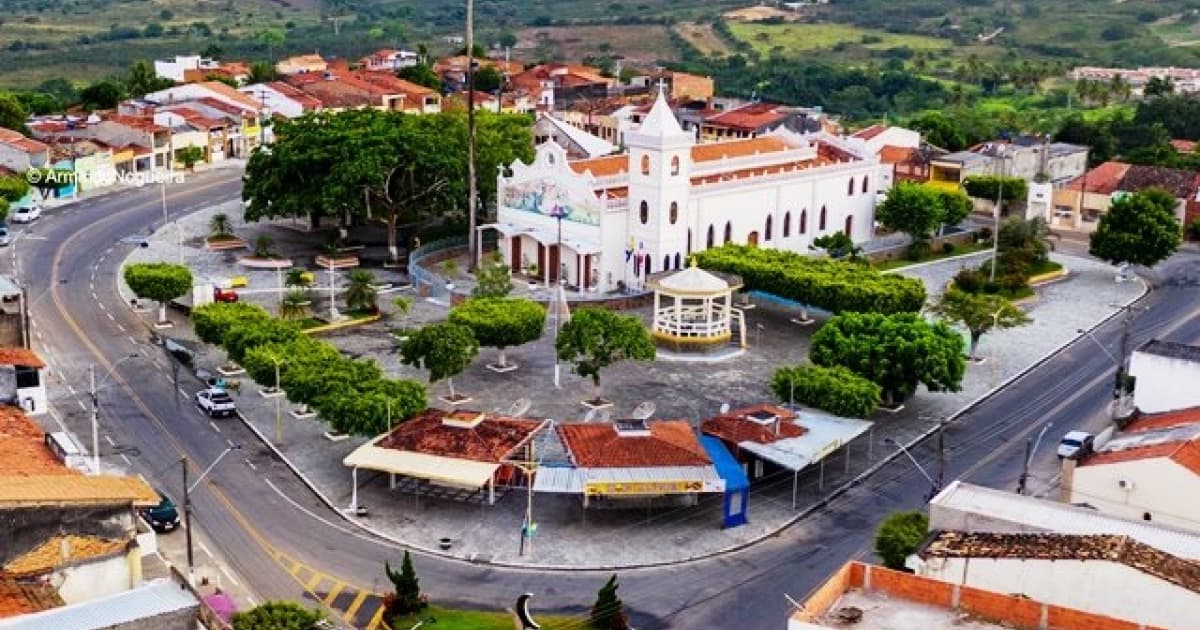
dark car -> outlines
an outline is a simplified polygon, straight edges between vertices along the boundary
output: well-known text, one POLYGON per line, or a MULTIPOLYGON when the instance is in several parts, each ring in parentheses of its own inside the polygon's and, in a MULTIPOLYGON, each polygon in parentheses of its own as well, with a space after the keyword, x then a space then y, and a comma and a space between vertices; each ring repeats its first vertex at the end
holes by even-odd
POLYGON ((179 514, 174 503, 165 493, 159 492, 160 501, 157 506, 141 509, 138 514, 157 532, 168 532, 177 529, 180 524, 179 514))

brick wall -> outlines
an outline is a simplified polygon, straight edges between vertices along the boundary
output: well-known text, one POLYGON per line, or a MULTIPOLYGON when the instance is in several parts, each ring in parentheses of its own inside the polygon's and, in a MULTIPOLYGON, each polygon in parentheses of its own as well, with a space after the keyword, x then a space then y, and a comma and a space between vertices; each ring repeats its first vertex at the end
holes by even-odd
POLYGON ((868 566, 870 590, 881 591, 893 597, 943 608, 952 608, 954 585, 934 579, 891 570, 876 566, 868 566))
POLYGON ((822 585, 809 595, 804 603, 805 621, 816 622, 818 618, 832 608, 843 595, 848 590, 855 584, 861 585, 864 571, 861 563, 854 562, 845 564, 822 585))
POLYGON ((1043 604, 1032 600, 964 586, 959 586, 959 608, 981 618, 1001 622, 1006 622, 1018 628, 1038 629, 1041 622, 1043 604))

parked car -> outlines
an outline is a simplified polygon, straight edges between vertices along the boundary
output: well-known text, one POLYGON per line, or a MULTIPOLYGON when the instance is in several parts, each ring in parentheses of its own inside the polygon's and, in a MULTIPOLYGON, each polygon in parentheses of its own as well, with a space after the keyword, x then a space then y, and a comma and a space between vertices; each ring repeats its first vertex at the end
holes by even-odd
POLYGON ((180 518, 174 502, 164 493, 158 490, 160 501, 158 505, 152 507, 144 508, 139 511, 140 516, 157 532, 168 532, 177 529, 180 524, 180 518))
POLYGON ((11 244, 11 238, 10 233, 7 227, 8 226, 0 225, 0 247, 7 246, 11 244))
POLYGON ((215 302, 235 303, 239 301, 239 296, 236 291, 229 289, 225 289, 215 286, 213 296, 215 302))
POLYGON ((1094 437, 1092 434, 1082 431, 1070 431, 1061 439, 1057 448, 1057 453, 1060 459, 1079 459, 1089 454, 1092 450, 1094 437))
POLYGON ((223 417, 233 415, 236 411, 236 405, 231 397, 225 390, 216 388, 210 388, 196 393, 196 404, 201 410, 211 417, 223 417))
POLYGON ((24 207, 15 209, 11 214, 10 218, 13 223, 30 223, 41 218, 41 207, 24 207))

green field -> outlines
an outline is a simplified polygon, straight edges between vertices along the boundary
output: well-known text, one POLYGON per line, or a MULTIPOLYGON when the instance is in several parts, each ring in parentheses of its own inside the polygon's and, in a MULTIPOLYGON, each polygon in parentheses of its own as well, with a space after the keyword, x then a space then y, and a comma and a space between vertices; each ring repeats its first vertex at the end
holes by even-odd
POLYGON ((753 23, 730 23, 729 28, 736 37, 748 43, 764 55, 779 51, 786 55, 816 50, 832 49, 841 44, 859 45, 869 50, 882 50, 905 47, 914 50, 943 50, 951 47, 951 41, 928 36, 890 33, 886 31, 833 23, 795 23, 775 24, 753 23))
MULTIPOLYGON (((393 626, 398 629, 406 629, 421 621, 426 621, 425 627, 440 630, 512 630, 515 625, 510 614, 502 612, 490 612, 456 609, 448 609, 436 606, 432 606, 420 614, 406 617, 396 621, 393 626), (430 618, 436 619, 436 622, 428 622, 430 618)), ((535 615, 535 619, 547 630, 561 630, 587 627, 586 617, 535 615)))

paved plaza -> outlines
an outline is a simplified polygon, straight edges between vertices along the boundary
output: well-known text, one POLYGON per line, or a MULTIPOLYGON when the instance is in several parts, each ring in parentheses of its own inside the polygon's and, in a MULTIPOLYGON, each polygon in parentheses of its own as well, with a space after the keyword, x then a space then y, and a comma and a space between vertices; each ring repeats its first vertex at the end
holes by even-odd
MULTIPOLYGON (((708 494, 697 507, 664 509, 582 510, 577 498, 535 494, 535 519, 539 525, 532 556, 518 556, 519 531, 525 503, 524 488, 503 492, 494 506, 486 506, 484 497, 463 492, 415 493, 405 483, 390 491, 386 476, 360 473, 359 502, 369 507, 367 515, 357 519, 363 526, 414 546, 434 549, 441 537, 453 540, 449 553, 474 560, 573 566, 617 566, 676 561, 715 553, 768 535, 793 519, 791 473, 777 473, 755 483, 749 500, 749 525, 721 530, 721 496, 708 494)), ((1068 279, 1039 289, 1037 299, 1025 306, 1033 321, 1029 326, 985 335, 978 350, 988 361, 969 365, 961 392, 937 394, 919 391, 899 414, 878 413, 874 431, 832 455, 821 470, 816 466, 799 474, 798 509, 818 503, 831 489, 868 469, 893 450, 883 440, 909 441, 1076 336, 1076 330, 1092 326, 1141 293, 1141 283, 1114 283, 1112 267, 1086 259, 1053 255, 1072 272, 1068 279)), ((787 310, 763 302, 747 313, 748 353, 724 363, 706 364, 659 362, 616 365, 602 374, 603 395, 615 402, 614 419, 626 415, 645 400, 655 403, 657 418, 686 420, 695 425, 716 414, 724 403, 734 408, 771 400, 766 384, 775 367, 804 361, 813 327, 798 327, 787 310)), ((508 359, 521 365, 517 371, 499 374, 485 368, 497 351, 485 347, 469 369, 454 381, 456 390, 475 399, 464 407, 503 412, 518 398, 531 399, 528 415, 566 421, 582 419, 586 410, 579 402, 593 394, 592 385, 562 367, 560 388, 554 388, 553 329, 537 342, 508 350, 508 359)), ((179 222, 184 236, 183 259, 200 279, 247 275, 251 283, 243 298, 273 305, 275 293, 253 291, 277 286, 276 273, 237 269, 235 254, 204 251, 202 239, 211 214, 223 210, 234 220, 236 233, 251 243, 258 232, 270 232, 282 255, 310 260, 322 238, 280 226, 240 224, 240 204, 200 211, 179 222)), ((332 443, 323 436, 326 426, 315 420, 296 420, 286 415, 280 451, 336 507, 351 504, 351 475, 341 460, 365 440, 358 437, 332 443)), ((377 361, 388 375, 425 381, 424 373, 400 364, 391 330, 443 319, 447 307, 418 298, 409 314, 322 336, 347 354, 377 361)), ((922 279, 933 297, 963 265, 977 266, 988 254, 978 254, 898 271, 922 279)), ((274 441, 275 401, 261 397, 251 385, 242 389, 237 401, 247 420, 274 441)), ((129 260, 177 260, 177 231, 170 226, 149 238, 149 246, 134 251, 129 260)), ((198 365, 211 370, 225 359, 221 350, 196 344, 200 349, 198 365)), ((179 317, 171 336, 193 337, 185 320, 179 317)), ((401 274, 374 268, 380 280, 401 282, 401 274)), ((431 386, 430 401, 446 391, 444 382, 431 386)), ((328 307, 318 289, 314 312, 328 307)), ((627 311, 648 320, 649 308, 627 311)), ((386 313, 393 310, 386 295, 380 302, 386 313)), ((325 285, 325 273, 318 273, 318 284, 325 285)))

